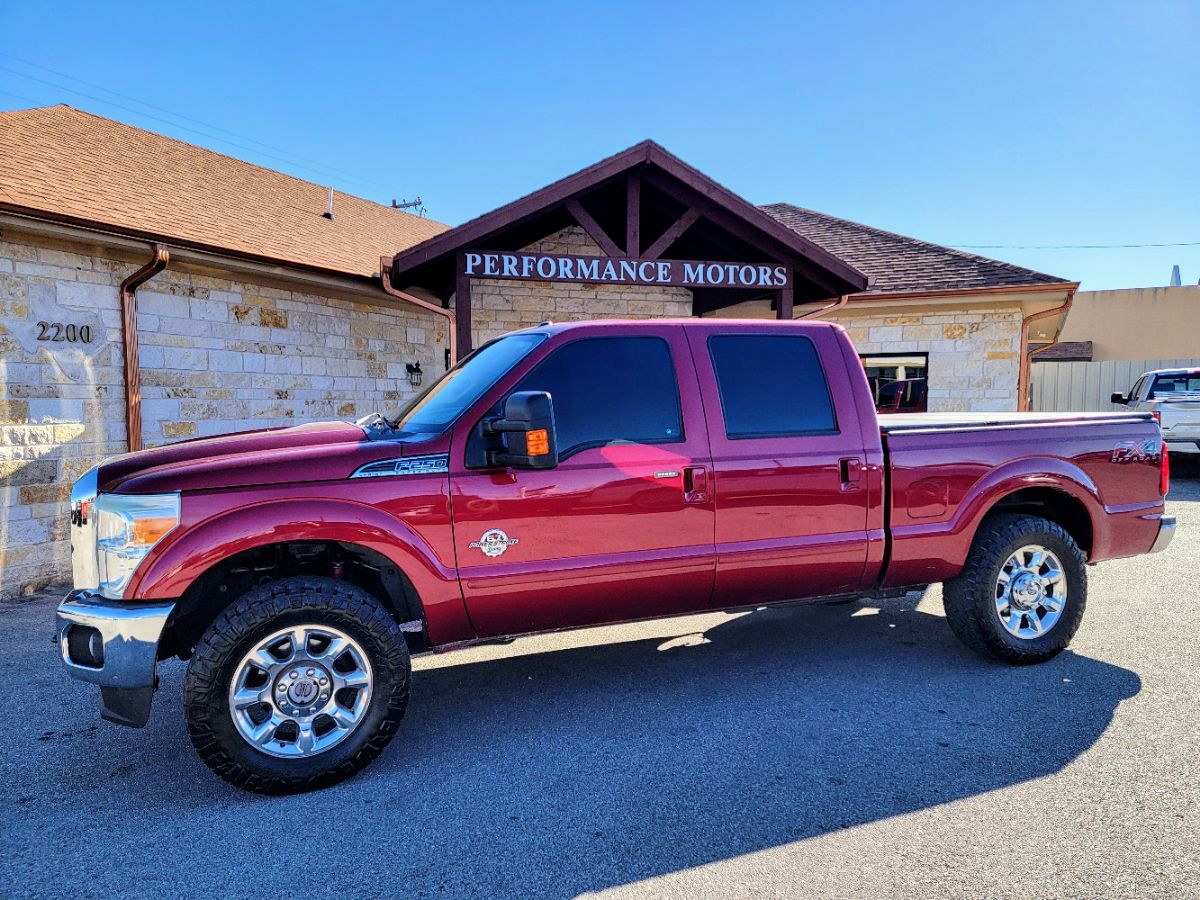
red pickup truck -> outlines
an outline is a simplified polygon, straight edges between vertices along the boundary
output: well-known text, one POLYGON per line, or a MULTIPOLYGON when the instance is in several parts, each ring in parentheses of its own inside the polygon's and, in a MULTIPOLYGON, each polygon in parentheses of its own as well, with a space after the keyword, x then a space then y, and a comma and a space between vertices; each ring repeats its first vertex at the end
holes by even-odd
POLYGON ((71 675, 100 685, 104 719, 141 727, 148 719, 159 658, 188 658, 185 707, 190 736, 202 759, 222 777, 249 791, 291 793, 336 783, 367 765, 394 735, 407 704, 411 655, 527 633, 812 598, 875 596, 942 581, 948 626, 971 648, 1013 664, 1049 660, 1069 643, 1085 611, 1086 564, 1164 549, 1176 524, 1164 511, 1168 466, 1158 425, 1149 414, 899 414, 877 420, 864 370, 846 333, 835 324, 696 320, 540 325, 485 344, 406 406, 357 421, 318 423, 193 440, 113 458, 84 475, 72 492, 73 591, 59 607, 56 640, 71 675))

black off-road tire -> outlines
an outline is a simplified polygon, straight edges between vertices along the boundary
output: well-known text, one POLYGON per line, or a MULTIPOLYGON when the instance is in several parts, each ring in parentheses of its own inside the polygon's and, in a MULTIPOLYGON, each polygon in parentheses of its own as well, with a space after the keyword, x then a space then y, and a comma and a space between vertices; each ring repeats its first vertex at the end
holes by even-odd
POLYGON ((396 731, 407 706, 411 665, 405 638, 389 612, 365 590, 337 580, 306 576, 283 579, 252 589, 225 610, 201 638, 188 665, 185 687, 185 709, 190 739, 202 760, 223 779, 250 792, 275 795, 305 792, 337 784, 362 770, 386 747, 396 731), (229 686, 237 665, 250 648, 279 629, 298 624, 329 625, 353 637, 367 653, 373 674, 372 696, 362 720, 344 740, 325 751, 306 758, 288 759, 271 756, 251 746, 238 731, 229 710, 229 686))
POLYGON ((1085 556, 1071 535, 1059 525, 1045 519, 1030 515, 1002 513, 987 517, 981 524, 961 574, 943 585, 944 608, 950 629, 965 645, 979 654, 1017 665, 1040 663, 1054 657, 1069 645, 1081 622, 1086 606, 1087 582, 1085 556), (995 592, 998 575, 1010 555, 1026 544, 1038 544, 1052 551, 1061 562, 1067 585, 1065 606, 1059 620, 1041 636, 1031 639, 1019 639, 1005 629, 996 610, 995 592))

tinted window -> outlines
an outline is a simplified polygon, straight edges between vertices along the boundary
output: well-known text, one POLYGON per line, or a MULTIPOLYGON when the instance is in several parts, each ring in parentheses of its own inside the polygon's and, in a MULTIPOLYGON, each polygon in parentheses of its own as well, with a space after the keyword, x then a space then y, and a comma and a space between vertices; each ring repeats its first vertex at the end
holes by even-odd
POLYGON ((815 347, 807 337, 781 335, 713 335, 708 343, 720 394, 727 438, 742 438, 836 432, 837 428, 827 384, 815 347))
POLYGON ((619 441, 646 444, 673 443, 683 439, 680 403, 674 368, 668 344, 660 338, 643 337, 635 338, 596 338, 579 340, 556 350, 524 378, 515 390, 549 391, 553 398, 560 454, 619 441))

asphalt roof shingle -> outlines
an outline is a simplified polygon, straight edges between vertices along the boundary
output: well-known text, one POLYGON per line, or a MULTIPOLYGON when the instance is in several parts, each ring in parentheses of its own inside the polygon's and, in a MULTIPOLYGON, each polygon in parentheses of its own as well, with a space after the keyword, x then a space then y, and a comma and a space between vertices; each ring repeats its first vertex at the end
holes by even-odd
POLYGON ((420 242, 446 229, 446 225, 334 190, 333 220, 325 219, 329 188, 64 105, 0 113, 0 207, 35 210, 182 243, 362 277, 378 272, 380 256, 420 242))
POLYGON ((964 290, 1035 285, 1072 284, 1068 280, 1018 266, 875 228, 784 203, 776 203, 760 207, 775 219, 874 278, 867 291, 872 293, 964 290))

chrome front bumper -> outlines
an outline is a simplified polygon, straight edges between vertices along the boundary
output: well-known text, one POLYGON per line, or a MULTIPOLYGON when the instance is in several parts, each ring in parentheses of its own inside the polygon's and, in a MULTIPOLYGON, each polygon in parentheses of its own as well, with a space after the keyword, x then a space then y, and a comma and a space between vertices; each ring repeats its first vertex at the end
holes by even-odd
POLYGON ((64 666, 72 677, 100 685, 101 691, 101 715, 106 720, 134 727, 143 727, 148 720, 156 679, 158 643, 175 603, 138 603, 107 600, 91 590, 71 591, 57 609, 55 641, 59 646, 64 666))
POLYGON ((1148 552, 1153 553, 1161 552, 1168 547, 1172 540, 1176 529, 1176 517, 1172 515, 1162 515, 1159 521, 1159 530, 1155 540, 1148 552))

